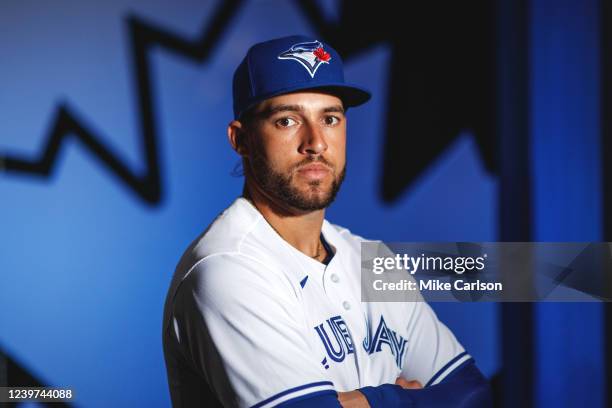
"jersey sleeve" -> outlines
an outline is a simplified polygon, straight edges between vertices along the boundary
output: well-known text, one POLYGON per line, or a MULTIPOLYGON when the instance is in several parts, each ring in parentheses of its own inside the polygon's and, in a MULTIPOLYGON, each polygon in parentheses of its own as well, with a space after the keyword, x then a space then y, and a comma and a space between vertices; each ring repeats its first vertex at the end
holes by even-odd
POLYGON ((407 349, 401 375, 408 380, 417 380, 425 387, 438 384, 448 376, 473 360, 457 340, 451 331, 439 320, 430 306, 424 301, 410 303, 413 307, 408 324, 408 338, 407 349))
POLYGON ((305 338, 303 312, 291 284, 285 276, 268 268, 257 260, 241 254, 221 254, 211 256, 199 262, 181 284, 175 297, 173 308, 173 321, 176 338, 185 358, 205 380, 224 405, 264 407, 293 402, 326 394, 335 394, 333 383, 327 378, 305 338))

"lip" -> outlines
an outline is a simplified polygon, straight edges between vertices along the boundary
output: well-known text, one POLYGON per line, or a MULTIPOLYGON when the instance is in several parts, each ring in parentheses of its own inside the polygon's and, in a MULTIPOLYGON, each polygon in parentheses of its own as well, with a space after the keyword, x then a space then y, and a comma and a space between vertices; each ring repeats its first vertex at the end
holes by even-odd
POLYGON ((309 179, 319 179, 323 178, 330 173, 330 169, 326 166, 321 164, 317 164, 313 163, 314 164, 309 164, 299 168, 298 171, 301 175, 309 179))

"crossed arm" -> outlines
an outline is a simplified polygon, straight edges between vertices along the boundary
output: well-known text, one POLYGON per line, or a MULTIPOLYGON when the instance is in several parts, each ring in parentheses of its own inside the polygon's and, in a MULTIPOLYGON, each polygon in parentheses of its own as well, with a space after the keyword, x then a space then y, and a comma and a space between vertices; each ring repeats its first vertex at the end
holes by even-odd
POLYGON ((311 407, 324 408, 331 407, 340 408, 395 407, 414 408, 420 407, 437 408, 455 407, 460 408, 484 408, 492 405, 489 383, 476 366, 472 360, 448 376, 438 384, 423 388, 418 381, 409 381, 401 377, 396 380, 395 384, 385 384, 375 387, 365 387, 358 390, 337 393, 337 397, 330 394, 303 400, 284 406, 288 408, 302 408, 311 407))

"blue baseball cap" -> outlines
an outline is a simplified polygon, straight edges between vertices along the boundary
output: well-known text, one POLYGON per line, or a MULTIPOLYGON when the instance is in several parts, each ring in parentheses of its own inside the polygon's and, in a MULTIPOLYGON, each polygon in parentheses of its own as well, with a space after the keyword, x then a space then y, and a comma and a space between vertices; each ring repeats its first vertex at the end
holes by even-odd
POLYGON ((329 93, 338 97, 343 101, 345 107, 351 107, 360 105, 368 101, 372 95, 364 88, 344 82, 343 64, 339 55, 330 45, 307 36, 293 35, 255 44, 248 51, 246 55, 234 73, 233 82, 233 109, 236 120, 247 110, 263 100, 276 96, 301 90, 316 89, 329 93))

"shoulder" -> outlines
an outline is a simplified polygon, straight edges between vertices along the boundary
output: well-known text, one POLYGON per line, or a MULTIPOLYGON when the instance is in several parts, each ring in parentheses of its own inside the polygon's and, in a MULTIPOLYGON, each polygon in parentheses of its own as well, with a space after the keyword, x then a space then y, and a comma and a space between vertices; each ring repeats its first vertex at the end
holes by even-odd
POLYGON ((239 265, 243 264, 242 260, 250 258, 254 263, 252 269, 256 269, 258 262, 268 266, 270 260, 266 249, 269 245, 269 229, 262 215, 244 198, 237 198, 234 203, 217 216, 213 222, 191 243, 181 256, 175 271, 175 279, 182 280, 198 265, 208 258, 212 258, 200 266, 215 265, 221 263, 235 263, 239 265), (233 262, 232 258, 237 258, 233 262))
POLYGON ((220 299, 224 296, 248 296, 249 288, 261 286, 276 290, 280 285, 286 290, 292 290, 282 269, 282 261, 270 247, 270 228, 261 214, 244 198, 238 198, 234 203, 217 216, 204 232, 192 242, 182 255, 176 267, 166 298, 164 319, 167 323, 176 297, 179 293, 195 295, 200 299, 220 299), (226 290, 233 285, 237 285, 231 291, 226 290))
POLYGON ((244 245, 250 240, 254 240, 263 223, 265 223, 263 216, 244 198, 240 197, 221 213, 214 220, 201 235, 196 238, 185 252, 185 255, 191 254, 196 258, 200 259, 212 254, 224 252, 238 252, 242 250, 244 245))
POLYGON ((198 301, 217 308, 232 302, 257 299, 259 297, 267 297, 271 296, 289 301, 295 297, 294 290, 292 283, 283 272, 250 255, 238 252, 219 252, 204 257, 191 267, 183 277, 177 289, 177 294, 182 293, 194 298, 198 301))

